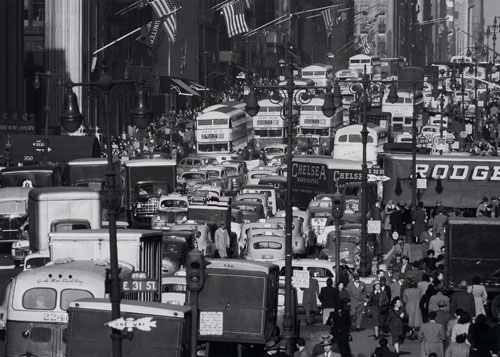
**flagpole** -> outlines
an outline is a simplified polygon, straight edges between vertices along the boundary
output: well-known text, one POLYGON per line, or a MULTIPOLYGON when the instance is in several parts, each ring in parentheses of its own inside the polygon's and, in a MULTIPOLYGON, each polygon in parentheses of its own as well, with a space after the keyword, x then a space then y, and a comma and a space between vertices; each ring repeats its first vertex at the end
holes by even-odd
POLYGON ((224 0, 224 1, 208 9, 207 12, 209 12, 213 10, 216 11, 220 9, 233 0, 224 0))
POLYGON ((267 23, 251 31, 250 31, 243 35, 244 36, 251 36, 256 33, 260 30, 278 21, 279 21, 285 17, 289 16, 290 15, 286 14, 281 16, 280 17, 270 21, 267 23))
POLYGON ((299 15, 305 13, 316 11, 325 10, 325 9, 329 9, 340 6, 341 5, 332 5, 328 6, 312 9, 302 11, 290 14, 293 15, 299 15))
POLYGON ((114 13, 113 15, 123 15, 131 11, 140 6, 143 1, 144 0, 139 0, 135 2, 120 10, 114 13))
MULTIPOLYGON (((93 52, 92 56, 93 55, 95 55, 100 52, 109 47, 126 38, 141 30, 142 26, 140 26, 134 30, 109 43, 93 52)), ((168 13, 164 16, 159 19, 163 22, 167 17, 181 9, 182 8, 181 6, 168 13)))

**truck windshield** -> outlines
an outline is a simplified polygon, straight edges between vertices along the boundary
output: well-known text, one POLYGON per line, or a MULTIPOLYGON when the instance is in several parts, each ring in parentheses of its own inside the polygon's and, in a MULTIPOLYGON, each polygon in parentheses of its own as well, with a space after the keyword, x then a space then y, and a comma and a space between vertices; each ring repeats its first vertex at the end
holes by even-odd
POLYGON ((225 309, 228 304, 233 308, 258 309, 262 309, 264 298, 264 290, 265 278, 256 276, 254 277, 246 276, 243 280, 241 276, 234 276, 218 274, 210 274, 203 288, 200 292, 199 302, 201 307, 208 307, 223 306, 225 309))
POLYGON ((25 214, 27 211, 27 201, 25 200, 17 200, 13 201, 6 201, 0 202, 0 214, 25 214))

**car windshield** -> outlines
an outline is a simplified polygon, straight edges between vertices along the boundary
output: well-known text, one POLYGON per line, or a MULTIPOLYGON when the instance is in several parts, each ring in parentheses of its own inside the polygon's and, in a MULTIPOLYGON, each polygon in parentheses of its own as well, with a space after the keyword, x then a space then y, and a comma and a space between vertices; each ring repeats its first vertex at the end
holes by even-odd
POLYGON ((161 201, 160 207, 163 208, 173 207, 178 208, 186 208, 188 207, 188 203, 186 201, 182 200, 174 200, 169 199, 161 201))
POLYGON ((228 166, 227 165, 226 170, 227 173, 233 175, 231 174, 236 174, 238 173, 238 169, 236 167, 232 167, 228 166))
POLYGON ((168 193, 169 191, 168 185, 164 184, 156 183, 148 183, 144 184, 140 184, 136 185, 136 192, 140 195, 151 195, 155 194, 168 193))
POLYGON ((207 174, 209 178, 214 178, 214 177, 216 178, 221 177, 221 172, 217 170, 207 170, 207 174))
POLYGON ((266 148, 265 150, 266 154, 281 154, 285 151, 281 148, 266 148))
POLYGON ((204 173, 199 172, 197 173, 187 173, 182 175, 183 179, 186 180, 205 180, 206 178, 206 174, 204 173))

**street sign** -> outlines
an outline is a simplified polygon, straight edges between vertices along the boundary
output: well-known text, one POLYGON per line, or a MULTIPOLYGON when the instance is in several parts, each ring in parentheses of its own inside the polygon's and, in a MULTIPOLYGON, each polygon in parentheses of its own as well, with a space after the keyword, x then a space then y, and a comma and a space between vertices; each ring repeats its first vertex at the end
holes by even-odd
POLYGON ((380 234, 381 232, 381 221, 379 220, 368 220, 367 223, 367 233, 370 234, 380 234))
POLYGON ((292 282, 292 286, 298 289, 301 288, 309 288, 309 271, 305 270, 295 270, 293 271, 292 282))
POLYGON ((200 335, 215 335, 219 336, 223 335, 223 312, 218 312, 200 311, 200 335))
POLYGON ((459 135, 461 136, 459 137, 463 139, 467 138, 468 135, 466 131, 461 131, 459 135))
POLYGON ((152 328, 157 328, 156 321, 153 321, 153 317, 146 317, 135 320, 132 318, 125 318, 121 317, 105 324, 110 327, 115 329, 122 330, 126 329, 128 332, 132 332, 134 328, 143 331, 147 332, 152 331, 152 328))
POLYGON ((427 179, 425 178, 417 178, 417 189, 427 189, 427 179))
POLYGON ((385 170, 381 168, 378 166, 373 166, 368 170, 369 172, 369 174, 378 175, 385 175, 385 170))
POLYGON ((390 180, 390 178, 384 175, 378 175, 368 174, 367 177, 367 181, 370 182, 375 182, 380 181, 384 182, 385 181, 390 180))
POLYGON ((121 281, 122 292, 152 292, 158 290, 158 284, 157 280, 151 279, 148 278, 146 272, 135 272, 131 274, 131 279, 126 279, 121 281))

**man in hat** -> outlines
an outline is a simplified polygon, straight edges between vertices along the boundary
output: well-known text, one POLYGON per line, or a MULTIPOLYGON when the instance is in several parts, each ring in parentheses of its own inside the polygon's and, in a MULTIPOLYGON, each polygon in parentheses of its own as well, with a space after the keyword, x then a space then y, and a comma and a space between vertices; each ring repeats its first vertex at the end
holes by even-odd
POLYGON ((421 356, 428 356, 433 352, 439 357, 444 357, 444 350, 443 343, 446 338, 445 333, 443 328, 441 324, 436 323, 436 311, 429 312, 429 322, 423 324, 420 329, 418 337, 421 342, 421 356))
POLYGON ((473 295, 467 291, 467 283, 464 279, 459 285, 460 290, 455 292, 452 296, 450 304, 450 311, 454 311, 459 308, 467 312, 471 316, 475 316, 475 303, 473 295))
POLYGON ((321 356, 324 352, 324 347, 323 349, 324 343, 325 343, 329 342, 331 346, 333 337, 330 333, 326 332, 325 332, 319 337, 321 337, 321 341, 315 345, 313 347, 311 355, 313 357, 317 356, 321 356))
MULTIPOLYGON (((316 356, 320 357, 340 357, 340 354, 333 351, 332 344, 332 340, 330 339, 328 340, 323 340, 321 343, 322 348, 323 346, 323 352, 320 354, 316 356)), ((314 354, 313 357, 315 356, 314 354)))
POLYGON ((443 329, 446 333, 447 328, 447 325, 451 318, 451 313, 447 311, 448 305, 447 307, 447 302, 443 299, 442 299, 438 301, 438 309, 436 312, 436 319, 435 319, 437 323, 443 325, 443 329))
POLYGON ((287 357, 288 356, 285 352, 281 352, 280 349, 281 348, 279 339, 269 339, 266 343, 264 347, 264 349, 266 352, 264 356, 287 357))
POLYGON ((355 331, 360 331, 363 313, 367 300, 367 295, 366 288, 364 283, 360 281, 360 277, 358 272, 353 272, 353 281, 349 282, 346 288, 350 298, 351 303, 350 306, 350 314, 352 322, 352 326, 355 331))
POLYGON ((430 297, 428 309, 430 310, 428 311, 438 311, 442 308, 438 305, 444 303, 445 311, 449 311, 449 297, 447 297, 444 293, 444 286, 440 283, 436 283, 435 286, 436 294, 430 297))

